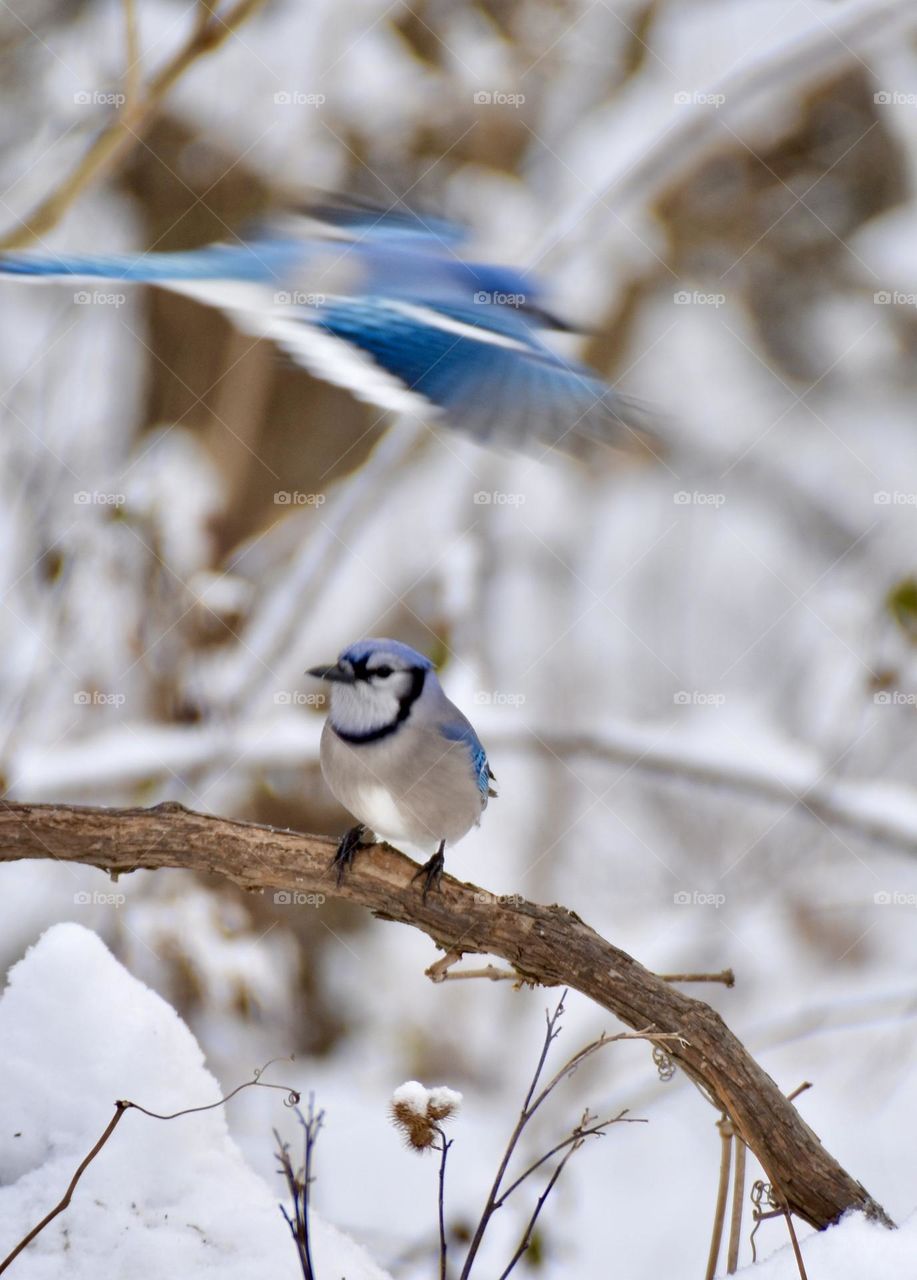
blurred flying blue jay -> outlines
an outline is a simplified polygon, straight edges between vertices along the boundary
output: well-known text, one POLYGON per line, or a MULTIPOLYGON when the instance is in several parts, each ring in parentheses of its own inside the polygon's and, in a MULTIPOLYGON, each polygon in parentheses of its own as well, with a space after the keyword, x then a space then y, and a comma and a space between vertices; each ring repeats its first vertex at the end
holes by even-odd
POLYGON ((367 830, 397 846, 405 844, 432 855, 414 878, 424 877, 423 896, 439 883, 443 870, 445 846, 461 839, 479 820, 493 791, 490 784, 493 778, 484 749, 471 723, 446 696, 428 659, 403 643, 388 639, 364 639, 347 647, 334 665, 315 667, 307 673, 332 683, 331 704, 321 739, 320 761, 325 782, 338 800, 358 821, 342 838, 333 862, 340 884, 367 830))
POLYGON ((363 401, 429 418, 434 415, 474 438, 517 449, 534 443, 571 450, 585 438, 612 444, 651 437, 640 405, 612 390, 586 367, 558 356, 540 340, 540 331, 570 329, 542 306, 539 285, 530 275, 506 267, 468 261, 457 254, 466 230, 446 220, 352 204, 325 204, 263 226, 247 242, 216 244, 187 252, 72 256, 0 253, 0 275, 40 278, 72 277, 153 283, 225 309, 244 330, 275 341, 316 376, 349 389, 363 401))

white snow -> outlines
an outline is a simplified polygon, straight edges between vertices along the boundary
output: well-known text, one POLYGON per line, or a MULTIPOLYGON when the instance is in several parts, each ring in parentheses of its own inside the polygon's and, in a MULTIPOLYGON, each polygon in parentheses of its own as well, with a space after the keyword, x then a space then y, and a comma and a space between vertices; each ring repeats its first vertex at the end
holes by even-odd
MULTIPOLYGON (((57 1202, 77 1167, 111 1120, 115 1100, 127 1098, 160 1113, 213 1103, 222 1093, 190 1031, 171 1007, 130 975, 92 932, 70 923, 53 926, 11 971, 0 1009, 0 1258, 57 1202)), ((165 1122, 128 1111, 79 1183, 70 1206, 45 1229, 14 1263, 16 1280, 46 1280, 66 1273, 70 1280, 89 1280, 103 1274, 159 1279, 216 1274, 223 1280, 250 1280, 253 1275, 270 1275, 273 1280, 295 1280, 302 1273, 274 1191, 248 1167, 228 1133, 224 1109, 218 1109, 165 1122)), ((356 1243, 313 1216, 315 1265, 320 1275, 351 1280, 385 1280, 385 1275, 356 1243)))
POLYGON ((442 1110, 448 1108, 453 1112, 457 1111, 462 1105, 463 1097, 461 1093, 446 1086, 437 1086, 429 1091, 429 1102, 432 1107, 438 1110, 442 1110))
MULTIPOLYGON (((917 1249, 917 1215, 910 1218, 900 1229, 892 1231, 856 1213, 847 1215, 837 1226, 807 1238, 800 1247, 809 1276, 834 1280, 865 1280, 868 1276, 886 1280, 913 1280, 915 1253, 917 1249)), ((765 1261, 742 1269, 738 1274, 753 1277, 757 1280, 798 1280, 799 1272, 791 1247, 788 1246, 765 1261)))
POLYGON ((392 1106, 403 1106, 415 1114, 421 1116, 426 1116, 429 1094, 427 1089, 420 1082, 413 1080, 404 1083, 393 1092, 392 1099, 392 1106))
POLYGON ((392 1093, 392 1106, 403 1106, 415 1114, 421 1116, 426 1116, 430 1107, 437 1109, 449 1108, 454 1112, 461 1106, 463 1098, 461 1093, 443 1085, 429 1088, 414 1079, 404 1083, 392 1093))

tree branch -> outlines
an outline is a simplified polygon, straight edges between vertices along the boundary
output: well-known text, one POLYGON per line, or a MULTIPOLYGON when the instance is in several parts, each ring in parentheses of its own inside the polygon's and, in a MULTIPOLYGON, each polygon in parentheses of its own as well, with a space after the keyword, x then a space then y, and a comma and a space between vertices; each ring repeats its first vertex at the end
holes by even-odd
MULTIPOLYGON (((383 499, 391 478, 425 434, 421 422, 404 413, 396 418, 360 467, 336 487, 330 507, 311 536, 304 541, 284 573, 266 590, 239 643, 229 655, 219 655, 209 682, 210 672, 195 672, 195 681, 203 680, 210 701, 224 708, 241 706, 255 707, 276 684, 279 658, 288 648, 308 602, 314 600, 349 549, 343 537, 357 513, 363 521, 383 499)), ((386 415, 380 411, 373 425, 386 421, 386 415)))
POLYGON ((200 5, 199 16, 187 41, 152 78, 142 92, 136 90, 137 72, 132 10, 128 9, 128 65, 125 73, 131 90, 125 108, 98 136, 74 168, 40 204, 21 220, 18 228, 0 239, 0 249, 5 251, 31 243, 51 231, 86 188, 110 171, 125 152, 135 145, 164 98, 177 82, 198 59, 218 49, 234 31, 264 4, 264 0, 236 0, 224 13, 218 13, 207 3, 200 5))
MULTIPOLYGON (((570 231, 591 216, 600 217, 610 205, 617 210, 635 203, 645 208, 710 155, 724 140, 723 118, 740 127, 753 108, 756 121, 769 121, 772 101, 787 102, 856 62, 863 64, 860 47, 894 37, 914 24, 914 10, 910 0, 866 0, 841 6, 827 21, 820 14, 806 32, 781 42, 732 73, 705 87, 704 103, 719 100, 728 106, 728 111, 711 111, 707 105, 673 115, 667 126, 644 146, 636 159, 614 153, 616 168, 548 225, 532 257, 538 263, 567 239, 570 231)), ((596 116, 608 109, 604 101, 594 110, 596 116)))
POLYGON ((179 868, 217 873, 248 890, 279 889, 343 898, 366 907, 378 917, 418 927, 446 952, 497 955, 527 979, 545 985, 568 985, 595 1001, 633 1029, 665 1036, 665 1051, 729 1117, 793 1212, 822 1229, 852 1207, 892 1226, 883 1208, 830 1155, 767 1073, 755 1062, 713 1009, 677 990, 602 938, 566 908, 526 902, 502 903, 474 887, 444 875, 440 891, 424 900, 412 878, 417 867, 404 855, 383 845, 363 854, 340 888, 330 870, 333 840, 200 814, 170 802, 151 809, 116 809, 0 803, 0 861, 40 858, 95 866, 114 874, 140 869, 179 868))
MULTIPOLYGON (((554 733, 535 725, 508 731, 497 717, 476 723, 492 754, 514 752, 538 756, 551 762, 589 759, 628 769, 632 773, 675 786, 696 785, 714 793, 794 809, 799 816, 910 856, 917 854, 917 788, 879 778, 837 777, 828 761, 803 743, 763 737, 760 751, 711 750, 708 743, 700 744, 690 733, 663 723, 607 721, 600 732, 554 733)), ((222 769, 235 764, 251 772, 276 766, 318 768, 321 720, 296 712, 193 725, 155 724, 122 724, 51 748, 44 744, 24 744, 1 763, 10 793, 57 799, 103 786, 108 790, 205 769, 222 769)))

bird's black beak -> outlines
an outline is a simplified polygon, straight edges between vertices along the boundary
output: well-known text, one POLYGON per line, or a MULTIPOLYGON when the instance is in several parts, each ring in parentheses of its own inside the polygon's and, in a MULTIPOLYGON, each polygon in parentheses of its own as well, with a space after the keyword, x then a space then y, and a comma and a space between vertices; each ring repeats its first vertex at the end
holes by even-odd
POLYGON ((338 664, 319 666, 308 670, 306 674, 327 681, 343 683, 354 683, 355 677, 352 671, 345 668, 338 664))

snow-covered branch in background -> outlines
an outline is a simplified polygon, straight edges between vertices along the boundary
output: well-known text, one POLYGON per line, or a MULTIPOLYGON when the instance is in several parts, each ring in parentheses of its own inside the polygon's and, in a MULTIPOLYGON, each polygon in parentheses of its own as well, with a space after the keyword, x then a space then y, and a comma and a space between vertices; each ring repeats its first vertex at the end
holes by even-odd
MULTIPOLYGON (((760 733, 739 741, 664 725, 606 721, 600 730, 565 733, 534 727, 506 729, 505 721, 479 714, 478 721, 492 757, 536 754, 572 770, 577 763, 592 761, 621 767, 634 775, 756 800, 804 815, 898 853, 917 854, 917 790, 897 783, 837 776, 813 748, 760 733)), ((79 797, 96 788, 124 797, 137 785, 157 781, 190 797, 206 797, 206 785, 186 781, 196 771, 234 768, 255 775, 268 769, 317 769, 321 724, 317 716, 283 713, 272 717, 186 727, 123 724, 75 743, 44 749, 24 745, 7 760, 8 796, 18 800, 79 797)))
POLYGON ((899 35, 917 25, 917 14, 909 0, 857 0, 850 4, 837 6, 828 19, 818 16, 807 32, 782 42, 699 94, 695 110, 679 115, 648 145, 641 139, 641 149, 634 158, 615 153, 615 169, 568 210, 559 215, 535 255, 539 262, 556 245, 562 244, 574 229, 581 234, 583 220, 602 220, 608 203, 620 210, 629 204, 652 205, 667 189, 699 167, 715 147, 723 143, 724 117, 733 129, 747 128, 750 120, 760 128, 772 125, 772 108, 775 98, 783 104, 796 99, 826 78, 862 61, 859 50, 899 35), (710 103, 718 103, 724 109, 712 113, 710 103))
POLYGON ((113 122, 101 131, 73 170, 21 221, 19 226, 0 240, 0 247, 7 250, 29 244, 52 231, 69 209, 91 184, 103 178, 123 155, 139 142, 161 102, 175 85, 200 58, 220 48, 233 33, 262 6, 265 0, 236 0, 219 14, 208 4, 197 5, 191 31, 186 42, 145 85, 139 86, 139 54, 136 43, 135 15, 129 5, 125 5, 127 32, 127 64, 124 71, 125 92, 122 111, 115 111, 113 122))
POLYGON ((384 499, 387 486, 426 430, 418 420, 404 415, 389 428, 360 468, 338 488, 314 535, 303 542, 282 574, 261 599, 251 621, 234 649, 218 661, 210 683, 204 675, 205 693, 219 707, 249 706, 276 683, 275 668, 292 634, 328 580, 347 555, 349 531, 355 521, 358 526, 384 499))
POLYGON ((814 749, 760 735, 743 743, 706 734, 667 732, 666 727, 619 723, 604 726, 599 733, 567 734, 533 731, 503 736, 494 732, 488 739, 495 750, 533 751, 567 762, 585 759, 606 761, 641 774, 683 784, 692 784, 806 813, 830 827, 844 830, 898 852, 917 853, 917 791, 901 784, 837 777, 814 749))

